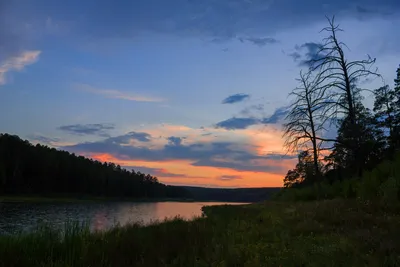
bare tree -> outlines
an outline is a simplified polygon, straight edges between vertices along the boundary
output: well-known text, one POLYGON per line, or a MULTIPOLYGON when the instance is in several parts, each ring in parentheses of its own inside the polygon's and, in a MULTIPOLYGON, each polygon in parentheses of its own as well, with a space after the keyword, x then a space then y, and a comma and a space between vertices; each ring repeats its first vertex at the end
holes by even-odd
POLYGON ((371 70, 376 60, 367 55, 367 59, 361 60, 349 61, 346 56, 344 51, 345 43, 338 40, 337 33, 343 31, 335 22, 334 15, 331 19, 327 17, 329 26, 322 29, 321 32, 328 32, 329 36, 323 39, 323 42, 316 56, 307 62, 310 66, 310 71, 318 71, 319 79, 323 90, 329 90, 333 113, 331 114, 336 116, 339 114, 348 116, 352 125, 356 125, 355 96, 365 89, 360 89, 357 85, 360 81, 365 80, 370 76, 380 77, 376 70, 371 70))
POLYGON ((359 87, 360 83, 364 81, 369 81, 371 77, 381 77, 377 72, 377 68, 372 69, 376 59, 372 59, 368 54, 366 59, 360 60, 348 60, 345 54, 345 47, 349 50, 345 43, 341 42, 338 38, 337 33, 343 31, 335 21, 335 17, 328 18, 329 26, 322 29, 321 32, 327 32, 328 36, 324 39, 318 52, 312 59, 307 62, 310 67, 310 72, 316 72, 317 78, 320 84, 320 89, 327 95, 329 95, 329 100, 325 104, 327 105, 326 110, 330 111, 326 113, 331 119, 336 119, 340 118, 348 121, 349 138, 338 140, 334 144, 339 144, 344 146, 357 158, 361 152, 359 144, 362 142, 362 138, 357 115, 359 113, 357 109, 360 105, 362 97, 361 93, 365 90, 359 87))
POLYGON ((306 148, 307 151, 312 151, 315 174, 320 175, 320 171, 318 158, 324 142, 333 142, 345 146, 355 155, 359 154, 358 146, 361 138, 358 130, 358 113, 361 102, 361 92, 367 89, 360 89, 359 84, 363 81, 367 81, 371 76, 380 77, 376 70, 371 70, 375 62, 369 55, 367 59, 351 61, 347 59, 344 50, 347 46, 337 38, 337 33, 343 30, 335 23, 335 17, 328 18, 329 26, 321 30, 328 33, 328 37, 324 38, 319 50, 311 59, 305 62, 309 67, 309 71, 305 74, 301 71, 299 80, 301 85, 290 94, 296 98, 290 107, 284 126, 285 145, 288 151, 298 151, 306 148), (322 132, 327 130, 324 126, 339 118, 348 121, 348 129, 352 138, 338 139, 328 139, 321 137, 322 132))
POLYGON ((300 86, 294 89, 290 94, 290 96, 294 96, 294 102, 290 105, 288 114, 285 119, 284 130, 285 146, 289 152, 296 152, 300 150, 312 151, 314 168, 314 174, 319 177, 320 173, 319 154, 323 142, 330 141, 334 142, 337 140, 321 138, 322 132, 326 131, 325 126, 330 118, 329 113, 330 112, 329 105, 330 101, 327 95, 325 95, 326 91, 321 85, 321 80, 323 76, 319 75, 313 76, 312 72, 303 73, 301 70, 299 80, 300 86))

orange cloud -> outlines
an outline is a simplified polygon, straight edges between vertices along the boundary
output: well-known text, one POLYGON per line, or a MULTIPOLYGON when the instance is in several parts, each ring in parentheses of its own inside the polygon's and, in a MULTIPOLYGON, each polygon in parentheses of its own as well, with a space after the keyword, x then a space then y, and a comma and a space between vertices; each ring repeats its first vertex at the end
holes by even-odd
POLYGON ((117 157, 107 153, 92 154, 88 152, 84 154, 100 161, 113 162, 125 167, 130 167, 138 169, 142 168, 159 179, 162 183, 171 184, 179 184, 205 186, 238 187, 274 187, 283 185, 283 179, 289 169, 294 168, 297 158, 292 159, 279 156, 285 153, 281 129, 270 126, 255 126, 247 129, 231 131, 223 129, 203 128, 193 128, 182 125, 161 124, 143 127, 139 130, 130 128, 125 132, 142 132, 152 135, 151 142, 140 142, 132 140, 123 146, 145 147, 151 151, 152 149, 162 151, 168 142, 167 138, 173 136, 182 138, 183 145, 187 147, 193 144, 205 144, 205 146, 191 146, 189 151, 203 150, 212 151, 211 143, 228 143, 232 152, 227 159, 223 154, 210 156, 210 162, 206 160, 198 162, 198 159, 186 160, 179 159, 173 160, 160 160, 154 161, 141 159, 133 160, 128 157, 122 156, 117 157), (225 167, 218 167, 219 163, 223 166, 248 166, 242 162, 237 160, 243 150, 260 158, 248 160, 249 167, 242 170, 225 167), (196 166, 210 164, 214 166, 196 166), (238 157, 233 153, 238 153, 238 157), (233 179, 239 177, 242 179, 233 179))
MULTIPOLYGON (((283 185, 283 180, 284 174, 280 174, 264 172, 239 171, 227 168, 212 167, 206 166, 193 166, 191 161, 183 160, 173 160, 156 162, 123 160, 108 154, 88 154, 84 155, 103 162, 113 162, 122 166, 141 167, 159 169, 166 174, 164 175, 158 175, 158 179, 162 182, 168 184, 179 184, 203 186, 211 186, 232 187, 232 182, 237 187, 279 187, 283 185), (222 176, 239 176, 243 179, 235 179, 234 181, 218 179, 222 176), (177 177, 177 175, 182 175, 182 177, 177 177), (174 174, 171 176, 167 176, 170 174, 174 174)), ((277 160, 277 164, 289 164, 287 163, 282 163, 277 160)))
POLYGON ((97 160, 103 162, 113 162, 117 164, 119 164, 117 159, 111 155, 104 153, 103 154, 99 154, 91 155, 90 157, 95 160, 97 160))
MULTIPOLYGON (((206 143, 211 142, 236 142, 243 148, 243 144, 247 144, 247 148, 254 151, 255 147, 258 155, 264 155, 270 153, 283 153, 285 152, 283 148, 284 141, 282 138, 282 130, 269 126, 254 126, 247 129, 240 129, 233 131, 220 128, 216 129, 207 127, 199 128, 191 128, 183 125, 163 124, 159 124, 155 125, 150 125, 139 130, 145 132, 153 136, 154 138, 151 143, 143 144, 147 147, 152 146, 161 147, 167 143, 166 137, 173 136, 185 138, 183 142, 187 144, 202 142, 206 143)), ((133 127, 129 127, 124 130, 127 132, 131 131, 133 127)))
POLYGON ((108 98, 122 99, 131 101, 144 102, 161 102, 165 101, 164 99, 152 97, 143 96, 121 91, 112 89, 104 89, 98 88, 85 84, 76 84, 75 87, 76 89, 96 94, 102 95, 108 98))
POLYGON ((252 144, 256 149, 257 155, 263 155, 271 153, 285 153, 284 146, 284 141, 282 137, 282 131, 269 126, 270 127, 254 127, 244 130, 242 130, 242 134, 246 137, 246 141, 252 144))

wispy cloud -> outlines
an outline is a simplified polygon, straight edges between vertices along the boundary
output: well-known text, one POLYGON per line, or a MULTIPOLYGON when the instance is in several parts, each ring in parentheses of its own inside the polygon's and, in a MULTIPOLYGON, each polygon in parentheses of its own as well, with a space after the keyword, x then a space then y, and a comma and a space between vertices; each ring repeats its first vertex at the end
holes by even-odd
POLYGON ((23 70, 25 66, 35 63, 38 60, 40 53, 41 55, 41 51, 26 51, 22 52, 18 55, 5 60, 4 62, 0 63, 0 85, 4 85, 7 81, 6 76, 7 73, 11 71, 19 71, 23 70))
POLYGON ((180 174, 172 173, 163 168, 153 168, 141 166, 123 166, 126 168, 130 169, 144 173, 148 173, 156 177, 184 177, 187 175, 183 174, 180 174))
POLYGON ((217 123, 215 126, 217 128, 223 128, 228 130, 245 129, 253 125, 255 125, 259 123, 259 120, 255 118, 240 118, 234 117, 217 123))
POLYGON ((180 137, 171 136, 167 138, 169 145, 175 146, 179 146, 181 145, 184 138, 180 137))
POLYGON ((76 84, 75 83, 74 88, 79 90, 95 94, 102 95, 108 98, 121 99, 130 101, 143 102, 163 102, 166 100, 165 99, 153 97, 143 96, 127 92, 111 89, 106 89, 98 88, 85 84, 76 84))
POLYGON ((28 140, 34 144, 38 144, 46 145, 52 147, 59 148, 57 147, 72 145, 76 143, 74 143, 62 141, 60 138, 53 137, 49 137, 39 134, 32 134, 27 136, 28 140))
POLYGON ((254 105, 245 109, 240 112, 243 117, 233 117, 219 122, 215 124, 215 128, 219 129, 217 128, 228 130, 241 130, 246 129, 252 126, 264 124, 281 124, 283 120, 289 111, 287 106, 279 107, 269 116, 262 115, 264 116, 260 118, 251 115, 251 110, 262 111, 264 107, 263 105, 254 105))
POLYGON ((195 175, 195 176, 182 173, 179 173, 171 172, 164 168, 154 168, 142 166, 123 166, 123 167, 144 173, 148 173, 158 178, 204 178, 202 179, 207 178, 201 176, 195 175))
POLYGON ((30 141, 35 141, 40 142, 46 144, 48 144, 56 142, 60 142, 60 139, 58 138, 52 137, 48 137, 41 135, 36 134, 32 134, 28 136, 28 139, 32 140, 30 141))
POLYGON ((232 104, 236 103, 241 102, 249 98, 250 96, 251 95, 247 94, 240 93, 238 94, 231 95, 226 98, 222 101, 222 104, 232 104))
POLYGON ((248 38, 240 38, 238 39, 242 42, 246 42, 246 41, 258 46, 262 47, 267 45, 270 44, 275 44, 280 42, 276 39, 269 37, 250 37, 248 38))
POLYGON ((295 48, 295 52, 288 54, 289 56, 293 58, 294 61, 298 63, 299 66, 306 66, 306 67, 310 66, 310 61, 320 60, 323 56, 322 52, 321 54, 322 44, 312 42, 308 42, 301 45, 296 45, 295 48))
POLYGON ((242 116, 247 117, 252 117, 255 112, 258 116, 258 114, 263 113, 265 106, 264 104, 255 104, 248 106, 241 110, 239 114, 242 116))
POLYGON ((263 119, 262 122, 262 123, 267 124, 276 124, 282 121, 288 113, 289 111, 289 107, 285 106, 282 107, 278 108, 277 108, 272 115, 263 119))
POLYGON ((109 136, 107 132, 108 130, 112 130, 116 127, 112 124, 97 123, 99 124, 87 124, 83 125, 81 124, 69 125, 61 126, 57 129, 73 134, 82 135, 96 135, 108 137, 109 136))
POLYGON ((230 181, 240 179, 242 179, 242 177, 238 175, 223 175, 221 176, 220 176, 216 179, 223 181, 230 181))

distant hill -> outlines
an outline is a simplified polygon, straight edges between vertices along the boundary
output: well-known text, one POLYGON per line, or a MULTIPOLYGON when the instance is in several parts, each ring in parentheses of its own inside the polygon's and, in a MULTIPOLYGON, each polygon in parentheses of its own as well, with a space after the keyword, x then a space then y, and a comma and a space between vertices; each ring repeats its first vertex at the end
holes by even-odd
POLYGON ((266 200, 270 198, 274 193, 278 192, 281 188, 277 187, 271 188, 239 188, 235 189, 217 188, 192 187, 190 186, 181 186, 181 188, 188 192, 190 198, 196 201, 211 201, 234 202, 258 202, 266 200))

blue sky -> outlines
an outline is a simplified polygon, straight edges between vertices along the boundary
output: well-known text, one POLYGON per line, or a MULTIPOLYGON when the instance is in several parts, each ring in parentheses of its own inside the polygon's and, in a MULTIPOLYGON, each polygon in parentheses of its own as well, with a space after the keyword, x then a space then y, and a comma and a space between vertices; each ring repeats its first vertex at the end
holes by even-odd
MULTIPOLYGON (((293 159, 276 157, 283 152, 280 127, 285 106, 290 102, 286 95, 295 87, 302 59, 312 47, 309 43, 319 42, 324 36, 318 31, 327 24, 325 16, 335 15, 344 31, 339 37, 352 49, 348 53, 349 58, 363 58, 367 54, 377 58, 376 65, 388 84, 392 84, 396 69, 400 61, 400 33, 400 2, 396 0, 317 1, 275 0, 172 0, 98 1, 4 0, 0 4, 0 131, 19 135, 34 142, 39 142, 103 160, 113 160, 124 166, 151 172, 165 183, 236 187, 281 185, 285 172, 293 163, 293 159)), ((372 89, 381 85, 379 80, 367 85, 372 89)))

